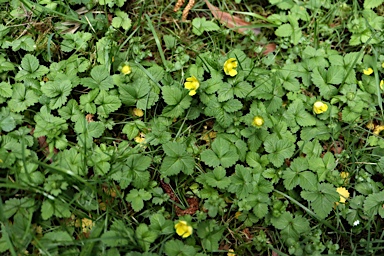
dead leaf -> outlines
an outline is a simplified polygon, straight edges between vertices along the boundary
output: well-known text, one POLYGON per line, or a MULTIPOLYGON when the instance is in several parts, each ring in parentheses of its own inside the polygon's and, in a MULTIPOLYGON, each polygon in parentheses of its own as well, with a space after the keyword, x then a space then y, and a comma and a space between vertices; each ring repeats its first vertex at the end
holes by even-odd
POLYGON ((264 46, 265 50, 263 51, 263 55, 267 55, 268 53, 273 52, 276 48, 276 44, 272 43, 270 43, 264 46))
POLYGON ((208 0, 204 0, 215 18, 219 20, 220 22, 221 23, 229 28, 233 28, 236 32, 243 34, 247 31, 250 30, 256 35, 260 34, 260 29, 252 28, 248 27, 252 25, 251 23, 245 21, 238 17, 226 12, 224 12, 220 10, 216 7, 211 4, 210 4, 208 0))

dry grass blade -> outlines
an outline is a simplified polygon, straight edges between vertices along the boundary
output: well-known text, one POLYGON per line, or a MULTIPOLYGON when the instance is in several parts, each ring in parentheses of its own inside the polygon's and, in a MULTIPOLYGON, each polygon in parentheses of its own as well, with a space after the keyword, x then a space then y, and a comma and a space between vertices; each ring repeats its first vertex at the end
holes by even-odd
POLYGON ((220 9, 212 5, 208 0, 204 0, 210 10, 215 18, 219 20, 220 22, 221 23, 228 27, 233 29, 237 32, 243 34, 248 30, 250 30, 256 35, 260 34, 260 29, 255 29, 250 28, 251 24, 251 23, 245 21, 238 17, 226 12, 221 11, 220 9))

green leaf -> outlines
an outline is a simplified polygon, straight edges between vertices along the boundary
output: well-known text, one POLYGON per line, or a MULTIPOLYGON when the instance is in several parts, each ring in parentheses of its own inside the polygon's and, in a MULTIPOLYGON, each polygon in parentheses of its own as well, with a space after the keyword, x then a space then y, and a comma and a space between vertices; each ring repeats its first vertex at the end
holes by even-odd
POLYGON ((177 42, 176 43, 176 38, 171 35, 164 35, 163 38, 166 48, 170 50, 174 48, 175 47, 177 42))
POLYGON ((48 72, 48 68, 44 66, 40 65, 38 59, 34 56, 30 54, 26 54, 23 58, 21 62, 21 66, 22 70, 21 70, 17 73, 15 78, 17 81, 22 80, 24 80, 28 78, 37 78, 41 77, 48 72))
POLYGON ((336 190, 336 189, 332 184, 324 183, 320 183, 318 186, 318 190, 314 191, 302 191, 301 194, 302 198, 306 200, 311 202, 311 206, 316 214, 317 214, 319 218, 324 219, 328 216, 332 209, 335 202, 338 202, 340 198, 339 194, 336 190))
POLYGON ((226 171, 223 167, 219 166, 212 171, 213 172, 208 172, 204 174, 202 174, 198 177, 197 181, 199 181, 199 180, 206 183, 212 187, 216 187, 220 189, 224 189, 229 186, 229 185, 231 182, 229 178, 230 177, 226 177, 226 171))
POLYGON ((227 101, 226 100, 222 106, 225 111, 229 113, 231 113, 240 110, 243 106, 243 105, 239 100, 235 99, 231 99, 227 101))
POLYGON ((12 88, 10 84, 6 82, 1 82, 0 85, 0 96, 3 97, 8 98, 12 96, 12 88))
POLYGON ((217 224, 215 220, 208 220, 200 223, 197 229, 197 234, 201 240, 203 248, 203 249, 209 252, 213 252, 219 249, 219 242, 222 238, 223 233, 225 228, 217 224))
POLYGON ((121 27, 125 30, 126 30, 130 29, 131 25, 131 20, 128 16, 128 14, 119 10, 116 10, 115 12, 116 18, 115 16, 112 20, 112 25, 114 28, 118 28, 121 27))
POLYGON ((250 169, 245 167, 241 165, 236 165, 235 170, 235 174, 234 174, 230 177, 231 183, 228 189, 229 192, 236 193, 237 197, 241 199, 246 198, 249 194, 253 192, 255 188, 254 184, 252 182, 252 173, 250 169))
POLYGON ((293 28, 292 28, 291 24, 284 24, 282 25, 281 25, 275 30, 275 34, 280 37, 286 37, 291 36, 293 32, 293 28))
POLYGON ((158 236, 157 232, 155 232, 149 229, 147 224, 142 223, 136 228, 136 232, 135 233, 138 243, 144 251, 148 251, 150 247, 151 243, 153 243, 156 239, 158 236))
POLYGON ((284 163, 284 159, 289 158, 294 154, 295 146, 295 144, 288 140, 277 139, 273 136, 269 136, 264 142, 264 146, 265 150, 269 153, 268 157, 269 161, 273 163, 276 167, 280 167, 284 163))
POLYGON ((364 3, 364 9, 370 9, 375 8, 379 6, 384 3, 384 0, 365 0, 364 3))
POLYGON ((151 87, 147 78, 141 77, 131 83, 126 84, 122 84, 119 88, 119 95, 122 103, 128 106, 135 106, 141 109, 148 109, 156 103, 158 99, 158 95, 152 91, 151 87))
POLYGON ((106 66, 102 65, 98 65, 100 66, 96 66, 92 69, 90 74, 92 78, 83 78, 82 77, 81 82, 83 85, 92 89, 97 89, 106 90, 110 89, 114 87, 112 76, 110 76, 109 70, 106 66))
POLYGON ((108 118, 109 114, 115 111, 120 108, 122 104, 118 96, 108 94, 108 92, 104 90, 101 90, 99 94, 94 101, 96 105, 100 105, 97 108, 97 112, 101 117, 108 118))
POLYGON ((38 97, 33 90, 28 89, 22 84, 17 83, 13 85, 13 92, 11 100, 8 103, 8 107, 12 110, 10 111, 19 112, 26 110, 29 107, 33 105, 38 102, 39 98, 38 97))
POLYGON ((193 25, 192 32, 198 36, 202 35, 204 31, 216 31, 220 29, 220 27, 213 22, 211 21, 207 21, 205 17, 201 18, 194 18, 192 22, 192 27, 193 25))
POLYGON ((328 152, 324 154, 323 158, 317 157, 315 157, 308 159, 309 163, 309 169, 317 173, 318 178, 319 182, 323 181, 325 180, 328 173, 333 170, 336 166, 335 159, 332 153, 328 152))
POLYGON ((126 200, 131 203, 131 205, 134 211, 137 212, 138 212, 144 208, 144 201, 147 201, 151 199, 152 198, 151 193, 148 192, 143 189, 138 190, 136 189, 132 189, 126 197, 126 200))
POLYGON ((125 176, 133 181, 133 186, 136 188, 143 188, 147 187, 148 184, 150 179, 150 173, 147 168, 151 165, 152 161, 150 157, 142 155, 130 155, 125 162, 125 165, 123 166, 123 170, 122 170, 125 176))
POLYGON ((150 219, 150 229, 156 231, 160 234, 165 235, 174 233, 174 225, 172 220, 166 220, 164 216, 160 213, 156 213, 152 215, 151 215, 149 219, 150 219))
POLYGON ((187 95, 186 91, 184 92, 179 88, 172 86, 173 87, 167 86, 163 86, 162 88, 163 98, 166 103, 171 106, 169 106, 165 107, 163 111, 163 115, 168 117, 175 118, 179 117, 180 116, 184 113, 184 110, 190 107, 192 99, 191 97, 187 95))
POLYGON ((71 92, 72 86, 71 82, 70 80, 66 80, 58 79, 60 80, 50 81, 46 82, 41 88, 41 90, 47 97, 51 98, 50 101, 50 105, 49 105, 51 109, 56 109, 64 105, 67 100, 67 96, 69 96, 71 92))
POLYGON ((193 246, 184 244, 182 241, 178 240, 173 240, 173 239, 166 242, 164 247, 165 251, 165 254, 168 256, 192 256, 196 255, 196 250, 193 246))
POLYGON ((329 83, 329 81, 332 82, 339 82, 340 76, 340 72, 335 69, 336 68, 329 69, 332 71, 328 73, 325 69, 321 68, 316 68, 315 70, 314 68, 312 75, 311 75, 313 83, 319 88, 321 94, 325 99, 329 99, 333 96, 337 94, 337 88, 329 83))
POLYGON ((225 168, 227 168, 234 165, 237 161, 239 159, 239 155, 237 153, 236 149, 233 149, 228 141, 224 139, 220 138, 216 138, 214 142, 212 144, 212 149, 204 150, 201 154, 201 159, 208 165, 214 167, 221 165, 225 168))
POLYGON ((373 217, 378 214, 379 214, 381 218, 384 218, 384 207, 383 209, 384 201, 384 191, 380 191, 382 192, 370 194, 365 200, 364 203, 364 212, 368 215, 366 216, 371 216, 373 217))

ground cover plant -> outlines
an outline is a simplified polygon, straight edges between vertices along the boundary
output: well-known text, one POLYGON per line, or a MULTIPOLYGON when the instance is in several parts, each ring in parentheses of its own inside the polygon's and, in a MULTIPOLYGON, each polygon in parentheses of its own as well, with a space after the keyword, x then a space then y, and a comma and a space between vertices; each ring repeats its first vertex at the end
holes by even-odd
POLYGON ((383 255, 384 194, 383 189, 384 158, 383 119, 384 62, 382 0, 348 1, 324 0, 202 1, 94 0, 12 0, 0 2, 0 174, 0 221, 1 225, 0 252, 5 255, 318 255, 383 255))

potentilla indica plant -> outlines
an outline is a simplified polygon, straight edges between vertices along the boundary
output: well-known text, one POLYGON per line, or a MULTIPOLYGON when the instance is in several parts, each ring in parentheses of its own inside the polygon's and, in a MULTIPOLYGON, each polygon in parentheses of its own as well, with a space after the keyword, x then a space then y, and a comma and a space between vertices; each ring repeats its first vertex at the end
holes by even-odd
MULTIPOLYGON (((271 0, 265 8, 272 12, 263 22, 275 27, 275 52, 257 55, 243 45, 256 35, 233 35, 234 31, 204 18, 205 29, 194 27, 189 38, 187 24, 171 34, 169 28, 156 25, 147 14, 164 7, 146 3, 125 13, 126 1, 94 1, 83 6, 90 12, 74 12, 71 8, 80 6, 84 1, 68 1, 68 6, 63 6, 53 0, 37 2, 33 9, 25 0, 0 5, 11 14, 0 27, 0 167, 2 193, 0 203, 1 236, 0 253, 14 255, 196 255, 266 255, 274 253, 285 255, 353 254, 358 255, 383 254, 382 229, 384 214, 383 170, 384 166, 383 112, 384 50, 376 46, 380 41, 381 18, 375 12, 378 1, 335 5, 330 1, 278 2, 271 0), (63 23, 47 27, 44 35, 30 30, 14 30, 25 22, 52 15, 63 23), (351 33, 341 38, 334 38, 347 29, 351 33), (229 51, 218 51, 216 46, 222 44, 229 51), (223 42, 209 43, 219 37, 223 42)), ((159 13, 178 16, 162 8, 159 13)), ((161 17, 155 21, 175 20, 161 17)), ((261 35, 263 43, 270 39, 261 35)))

